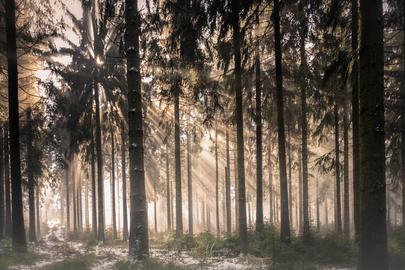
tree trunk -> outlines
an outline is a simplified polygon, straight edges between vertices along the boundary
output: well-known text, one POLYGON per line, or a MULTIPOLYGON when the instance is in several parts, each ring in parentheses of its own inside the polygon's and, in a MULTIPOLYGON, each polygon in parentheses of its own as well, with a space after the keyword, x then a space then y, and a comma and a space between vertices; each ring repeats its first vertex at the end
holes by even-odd
POLYGON ((384 56, 383 33, 383 4, 381 0, 372 1, 362 0, 360 6, 361 28, 360 59, 360 112, 360 143, 361 171, 361 213, 360 254, 359 270, 384 270, 388 268, 386 221, 385 166, 384 109, 384 56))
POLYGON ((216 127, 215 128, 215 177, 216 175, 215 182, 215 191, 216 197, 215 195, 216 215, 216 234, 219 239, 220 235, 220 222, 219 217, 220 219, 219 210, 219 177, 218 158, 218 132, 217 123, 215 123, 216 127))
POLYGON ((32 144, 33 138, 32 121, 31 108, 28 108, 26 112, 27 130, 27 158, 26 156, 27 164, 28 186, 28 193, 29 199, 28 197, 29 211, 29 241, 34 243, 37 239, 36 234, 35 201, 35 181, 34 177, 33 158, 33 146, 32 144))
POLYGON ((126 241, 128 240, 128 223, 127 204, 127 186, 126 165, 126 152, 125 154, 126 145, 125 130, 124 123, 122 120, 121 127, 121 151, 122 173, 122 189, 123 217, 123 240, 126 241))
POLYGON ((346 113, 348 109, 345 100, 344 106, 343 127, 344 135, 343 133, 344 141, 344 190, 343 207, 344 211, 343 224, 343 230, 345 235, 348 236, 350 235, 350 214, 349 181, 349 137, 348 132, 349 126, 349 122, 347 113, 346 113))
POLYGON ((188 208, 189 214, 188 218, 189 232, 190 235, 193 235, 193 202, 192 173, 192 169, 191 150, 191 146, 189 130, 189 126, 187 125, 188 127, 187 134, 187 166, 188 186, 188 208))
POLYGON ((300 62, 301 81, 300 85, 301 91, 301 143, 302 152, 301 150, 302 158, 302 175, 303 209, 303 234, 304 238, 308 238, 310 233, 310 229, 308 211, 309 198, 308 189, 308 144, 307 140, 308 134, 307 111, 307 100, 306 102, 307 94, 306 76, 307 70, 307 64, 305 46, 306 39, 308 31, 308 28, 306 20, 306 15, 301 1, 300 3, 300 9, 302 17, 301 23, 300 46, 300 62))
POLYGON ((401 167, 402 189, 402 225, 405 226, 405 4, 403 1, 402 4, 402 14, 403 40, 402 54, 403 60, 403 72, 401 92, 402 103, 401 118, 401 167))
POLYGON ((316 219, 317 217, 316 221, 317 231, 319 234, 320 230, 320 215, 319 198, 319 185, 318 181, 319 182, 318 178, 316 178, 316 219))
POLYGON ((171 190, 170 179, 170 175, 169 168, 170 170, 169 162, 170 164, 169 157, 169 147, 167 141, 166 144, 166 186, 167 206, 167 221, 168 231, 171 232, 172 230, 172 226, 171 202, 171 190))
MULTIPOLYGON (((298 189, 299 195, 298 193, 299 201, 299 230, 298 230, 300 234, 303 234, 303 190, 302 171, 302 159, 299 159, 298 162, 298 177, 299 191, 298 189)), ((298 157, 302 157, 301 152, 302 149, 298 150, 298 157)))
POLYGON ((37 226, 36 225, 37 233, 37 238, 41 238, 41 224, 40 207, 40 189, 39 185, 37 185, 36 192, 36 210, 37 226))
POLYGON ((89 232, 90 227, 89 220, 89 186, 89 181, 88 172, 87 175, 85 185, 85 220, 86 232, 89 232))
POLYGON ((262 139, 262 104, 261 97, 262 93, 261 88, 261 79, 260 74, 261 70, 260 61, 260 57, 259 52, 256 52, 255 69, 256 67, 256 130, 256 176, 257 180, 256 185, 256 230, 261 231, 264 225, 263 218, 263 161, 262 139))
POLYGON ((281 214, 280 240, 284 242, 290 242, 290 225, 289 223, 288 194, 286 166, 285 139, 284 116, 283 84, 282 71, 282 59, 281 44, 280 23, 279 8, 280 10, 279 0, 274 0, 274 9, 273 13, 274 27, 275 53, 276 77, 276 94, 277 116, 278 137, 279 153, 280 190, 281 214))
POLYGON ((130 186, 131 192, 131 215, 129 245, 129 257, 131 261, 141 260, 149 255, 148 226, 148 222, 145 185, 144 158, 143 135, 142 95, 141 90, 140 57, 139 52, 140 48, 139 43, 141 25, 140 16, 138 10, 138 0, 132 1, 126 0, 126 15, 125 19, 126 25, 125 43, 126 43, 127 67, 128 99, 129 149, 130 186))
MULTIPOLYGON (((271 156, 272 149, 271 147, 272 141, 271 143, 271 139, 270 135, 269 136, 268 149, 268 156, 269 184, 269 221, 271 225, 274 225, 274 200, 273 178, 273 174, 272 169, 273 171, 271 156)), ((270 131, 269 129, 269 135, 270 134, 270 131)))
POLYGON ((113 234, 113 240, 117 239, 117 234, 116 213, 116 209, 115 192, 116 194, 115 185, 116 184, 115 177, 115 145, 114 132, 112 128, 111 129, 111 206, 113 234))
POLYGON ((76 191, 77 193, 76 184, 76 180, 74 168, 73 166, 70 166, 70 170, 72 189, 72 194, 73 212, 73 219, 74 235, 77 236, 77 223, 78 225, 77 219, 78 215, 77 214, 77 196, 76 191))
POLYGON ((158 232, 157 223, 158 225, 157 218, 157 193, 156 180, 154 183, 154 231, 156 235, 158 232))
POLYGON ((70 231, 70 203, 69 184, 69 177, 70 165, 68 162, 64 170, 65 176, 65 189, 66 195, 65 193, 66 205, 66 234, 68 235, 70 231))
POLYGON ((5 208, 4 201, 5 201, 4 194, 5 191, 4 186, 4 169, 5 171, 4 162, 4 131, 3 126, 0 126, 0 240, 4 238, 5 218, 5 211, 4 213, 5 208))
POLYGON ((288 161, 288 184, 289 204, 289 218, 290 224, 294 224, 292 222, 292 202, 293 198, 292 193, 292 164, 291 145, 290 123, 288 119, 287 121, 287 142, 286 146, 288 161))
POLYGON ((6 124, 4 132, 4 170, 5 192, 5 236, 10 237, 11 237, 12 231, 12 226, 11 209, 12 211, 11 202, 11 198, 10 177, 10 171, 9 138, 9 133, 8 124, 6 124))
POLYGON ((22 196, 20 155, 19 134, 19 111, 18 88, 17 54, 16 43, 16 37, 15 0, 5 0, 5 21, 6 29, 7 51, 8 79, 8 97, 9 119, 9 123, 10 155, 11 165, 10 169, 12 182, 11 184, 12 194, 12 242, 14 251, 26 252, 27 250, 24 224, 22 196))
POLYGON ((175 87, 174 100, 175 124, 175 178, 176 200, 176 236, 181 237, 183 233, 182 196, 181 170, 181 160, 180 137, 180 110, 179 105, 180 91, 178 83, 175 87))
POLYGON ((247 255, 248 242, 247 238, 246 205, 245 175, 244 158, 243 116, 243 96, 242 91, 243 89, 241 75, 242 77, 241 62, 241 41, 240 20, 239 16, 240 8, 240 4, 238 0, 232 0, 232 14, 233 42, 234 66, 234 84, 235 94, 236 114, 237 136, 237 154, 238 176, 238 193, 239 205, 238 209, 239 215, 239 231, 241 252, 243 255, 247 255))
POLYGON ((360 137, 359 126, 359 81, 358 58, 357 54, 358 46, 358 29, 359 25, 358 20, 359 20, 358 13, 358 0, 351 0, 352 18, 352 41, 351 39, 352 52, 355 56, 353 64, 351 81, 352 85, 352 134, 353 145, 352 149, 353 153, 353 187, 354 217, 355 237, 358 241, 360 230, 360 147, 359 149, 360 144, 359 135, 360 137))
POLYGON ((90 144, 91 156, 91 174, 92 180, 91 178, 92 186, 92 228, 94 236, 95 237, 97 237, 98 230, 97 229, 97 196, 96 175, 95 164, 96 160, 95 151, 94 137, 93 126, 93 113, 91 113, 91 120, 90 124, 91 132, 91 140, 90 144))
POLYGON ((235 189, 234 187, 235 193, 235 228, 238 233, 239 230, 239 203, 238 180, 238 176, 237 167, 238 169, 237 162, 237 156, 236 145, 234 142, 234 173, 235 177, 234 182, 235 189))
POLYGON ((225 183, 226 213, 226 223, 227 233, 229 237, 231 234, 232 227, 231 210, 231 194, 230 173, 230 163, 229 142, 229 131, 227 127, 226 129, 226 164, 227 166, 225 170, 226 174, 225 183))
POLYGON ((335 137, 335 176, 336 180, 335 185, 336 189, 335 192, 335 230, 338 234, 342 232, 341 207, 341 202, 340 179, 340 161, 339 138, 339 119, 338 104, 337 98, 335 93, 334 111, 334 115, 335 137))

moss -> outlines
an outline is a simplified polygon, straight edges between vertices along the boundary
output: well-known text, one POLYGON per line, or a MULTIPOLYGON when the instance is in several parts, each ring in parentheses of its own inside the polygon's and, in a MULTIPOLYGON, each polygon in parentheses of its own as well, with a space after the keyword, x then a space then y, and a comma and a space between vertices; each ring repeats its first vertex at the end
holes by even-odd
POLYGON ((11 266, 18 265, 31 265, 39 260, 44 257, 40 255, 35 253, 30 252, 26 253, 18 253, 12 252, 10 240, 3 240, 1 241, 0 242, 0 247, 3 252, 3 253, 0 257, 0 270, 7 269, 11 266))
POLYGON ((144 261, 132 264, 130 262, 126 261, 122 261, 118 262, 115 266, 115 269, 120 270, 190 270, 197 269, 192 267, 186 266, 179 266, 169 263, 170 264, 163 263, 157 260, 152 258, 149 258, 144 261))
POLYGON ((81 255, 83 256, 78 256, 73 258, 69 258, 62 261, 58 262, 42 267, 41 270, 86 270, 90 269, 93 264, 95 263, 96 259, 97 258, 93 255, 81 255))

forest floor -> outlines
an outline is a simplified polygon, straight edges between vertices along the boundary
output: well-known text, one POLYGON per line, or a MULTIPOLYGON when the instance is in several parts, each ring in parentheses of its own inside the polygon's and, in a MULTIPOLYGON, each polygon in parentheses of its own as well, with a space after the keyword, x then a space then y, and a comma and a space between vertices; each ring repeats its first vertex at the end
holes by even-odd
MULTIPOLYGON (((6 269, 11 270, 112 270, 183 270, 195 270, 199 269, 210 270, 247 270, 276 269, 272 267, 273 264, 270 257, 263 258, 259 256, 249 255, 245 257, 236 255, 212 253, 213 247, 207 246, 206 250, 201 250, 173 249, 151 243, 152 247, 150 251, 151 259, 147 261, 144 265, 130 265, 127 260, 127 252, 128 248, 127 243, 119 242, 108 244, 89 245, 86 241, 65 241, 63 229, 56 226, 50 229, 48 234, 35 244, 30 244, 29 248, 30 254, 36 254, 32 258, 26 259, 18 258, 13 262, 2 264, 2 258, 0 255, 0 270, 6 269)), ((321 267, 318 265, 306 265, 303 264, 296 267, 283 267, 278 264, 277 269, 298 269, 351 270, 356 268, 321 267)), ((3 257, 8 255, 3 253, 3 257)))

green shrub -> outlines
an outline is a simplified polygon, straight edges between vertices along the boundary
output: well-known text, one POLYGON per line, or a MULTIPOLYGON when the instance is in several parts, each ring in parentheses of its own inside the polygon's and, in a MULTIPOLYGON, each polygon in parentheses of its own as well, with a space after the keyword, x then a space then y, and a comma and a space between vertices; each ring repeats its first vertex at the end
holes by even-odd
POLYGON ((41 270, 87 270, 91 268, 91 267, 94 263, 96 259, 97 258, 93 255, 85 255, 81 256, 78 256, 73 258, 69 258, 62 261, 58 262, 42 267, 41 270))

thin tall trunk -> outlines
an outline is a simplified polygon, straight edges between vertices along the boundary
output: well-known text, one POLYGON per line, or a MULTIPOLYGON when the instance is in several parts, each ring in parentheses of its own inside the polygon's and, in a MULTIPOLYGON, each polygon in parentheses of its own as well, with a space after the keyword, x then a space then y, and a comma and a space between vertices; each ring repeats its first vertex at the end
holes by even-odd
POLYGON ((292 222, 292 202, 293 198, 292 191, 292 168, 291 141, 291 132, 290 123, 291 122, 287 121, 287 142, 286 146, 288 161, 288 184, 289 204, 289 216, 290 224, 294 224, 292 222))
POLYGON ((283 87, 282 68, 281 34, 280 33, 280 18, 279 11, 280 7, 279 0, 274 0, 274 8, 273 12, 274 28, 275 54, 276 76, 276 94, 277 116, 278 137, 279 155, 280 188, 281 215, 280 238, 282 242, 290 242, 290 225, 289 221, 288 196, 286 165, 285 140, 284 115, 283 87))
POLYGON ((386 220, 385 161, 384 102, 384 69, 383 18, 383 0, 370 1, 360 0, 360 16, 362 20, 361 26, 360 59, 360 109, 361 113, 360 118, 361 193, 361 218, 359 270, 383 270, 388 269, 386 220))
POLYGON ((340 161, 339 138, 339 120, 338 103, 337 98, 335 93, 334 112, 334 116, 335 138, 335 179, 336 177, 335 184, 335 229, 337 233, 341 233, 342 231, 341 208, 341 201, 340 178, 340 161))
POLYGON ((227 127, 226 129, 226 165, 227 165, 225 170, 226 174, 225 185, 225 190, 226 210, 226 220, 227 234, 230 235, 231 233, 232 228, 231 209, 231 194, 230 173, 230 163, 229 142, 229 131, 227 127))
POLYGON ((126 145, 125 130, 124 123, 122 120, 121 127, 121 151, 122 173, 122 195, 123 217, 123 240, 126 241, 128 240, 128 223, 127 204, 127 186, 126 165, 126 155, 125 153, 126 145))
POLYGON ((5 192, 4 185, 4 168, 5 170, 4 163, 4 131, 3 126, 0 126, 0 240, 4 238, 5 218, 4 192, 5 192))
POLYGON ((176 236, 179 237, 183 234, 183 223, 182 202, 182 194, 181 171, 181 165, 180 132, 180 110, 179 105, 180 93, 179 85, 177 85, 175 90, 174 97, 174 101, 175 123, 175 179, 176 201, 176 236))
POLYGON ((77 217, 78 217, 77 212, 77 198, 76 194, 77 190, 76 187, 76 183, 75 170, 74 172, 73 167, 74 166, 70 167, 71 176, 72 192, 73 214, 73 221, 74 233, 76 237, 77 231, 77 224, 78 226, 77 217))
POLYGON ((301 150, 302 157, 302 175, 303 209, 303 234, 304 238, 308 237, 310 233, 310 228, 308 212, 309 210, 308 177, 308 144, 307 140, 308 134, 307 111, 307 87, 306 83, 307 63, 305 45, 308 29, 304 7, 300 1, 300 10, 302 14, 300 37, 300 64, 301 80, 300 84, 301 92, 301 144, 302 152, 301 150))
POLYGON ((97 237, 98 230, 97 229, 97 199, 96 172, 95 163, 96 161, 95 150, 93 126, 93 121, 92 121, 94 116, 92 111, 91 116, 91 120, 90 124, 91 132, 92 136, 91 137, 90 147, 91 151, 91 170, 92 198, 92 228, 94 236, 97 237))
POLYGON ((86 232, 88 232, 90 228, 89 219, 89 180, 88 173, 86 178, 85 185, 85 219, 86 232))
MULTIPOLYGON (((103 173, 103 164, 101 130, 101 123, 100 106, 99 79, 98 68, 97 59, 101 56, 102 52, 102 45, 99 38, 97 19, 95 19, 93 30, 94 32, 95 70, 93 85, 94 89, 95 109, 96 109, 95 115, 96 131, 96 148, 97 166, 97 170, 98 206, 98 241, 104 242, 105 238, 104 232, 105 228, 104 208, 103 173)), ((97 18, 96 13, 96 1, 93 1, 93 14, 94 18, 97 18)))
POLYGON ((70 201, 69 184, 69 180, 70 164, 66 164, 66 166, 64 170, 65 176, 65 187, 66 211, 66 233, 67 235, 70 231, 70 201))
POLYGON ((320 215, 319 198, 319 181, 317 177, 316 180, 316 219, 317 217, 316 222, 317 231, 319 234, 320 228, 320 215))
POLYGON ((10 172, 12 181, 11 185, 12 193, 12 242, 14 251, 26 252, 27 250, 24 223, 21 178, 20 149, 19 140, 19 110, 18 87, 17 55, 16 42, 16 20, 15 16, 16 8, 14 0, 5 0, 5 19, 7 47, 8 84, 8 97, 9 119, 10 158, 11 162, 10 172))
POLYGON ((37 238, 41 238, 41 224, 40 207, 40 189, 39 185, 37 185, 36 192, 36 211, 37 227, 36 225, 37 233, 37 238))
POLYGON ((220 219, 219 210, 219 176, 218 157, 218 131, 217 122, 214 124, 216 125, 215 128, 215 173, 216 179, 215 190, 216 198, 215 196, 216 214, 216 234, 219 239, 220 235, 220 222, 219 217, 220 219))
POLYGON ((343 230, 345 235, 349 237, 350 231, 350 214, 349 181, 349 134, 348 136, 349 122, 347 112, 348 107, 347 109, 346 100, 344 105, 343 126, 344 148, 344 179, 343 208, 344 212, 343 221, 343 230))
POLYGON ((235 193, 235 228, 238 233, 239 230, 239 204, 238 179, 238 174, 237 169, 238 171, 237 161, 237 157, 236 144, 234 144, 234 173, 235 177, 234 182, 235 189, 234 187, 235 193))
POLYGON ((8 124, 5 125, 4 136, 4 170, 5 192, 5 236, 10 237, 11 237, 12 231, 12 223, 11 212, 12 208, 11 203, 11 197, 10 176, 10 165, 9 144, 9 133, 8 124))
POLYGON ((115 175, 115 141, 113 128, 111 128, 111 207, 112 219, 113 239, 117 239, 117 234, 116 213, 116 204, 115 197, 116 191, 115 184, 116 186, 115 175))
POLYGON ((188 209, 189 213, 188 217, 189 233, 191 235, 193 235, 193 199, 192 170, 191 150, 191 146, 189 130, 189 126, 187 124, 188 128, 186 136, 187 134, 187 166, 188 186, 188 209))
POLYGON ((352 146, 353 156, 353 189, 354 217, 355 237, 358 241, 360 230, 360 149, 359 114, 359 65, 357 53, 358 47, 358 29, 359 25, 358 6, 358 0, 351 0, 352 18, 352 40, 351 38, 352 53, 355 55, 353 63, 351 80, 352 84, 352 140, 353 148, 352 146))
POLYGON ((170 175, 169 168, 170 170, 169 151, 169 147, 167 141, 166 144, 166 189, 167 209, 167 221, 168 231, 171 232, 172 230, 172 223, 171 204, 171 190, 170 179, 170 175))
POLYGON ((269 220, 271 225, 275 224, 274 223, 274 200, 273 178, 273 174, 272 170, 273 170, 272 164, 271 155, 272 150, 271 145, 272 144, 270 135, 269 134, 268 151, 268 160, 269 180, 269 220))
POLYGON ((154 231, 156 235, 158 232, 157 223, 158 225, 157 216, 157 184, 155 180, 154 185, 154 231))
POLYGON ((140 260, 145 259, 149 254, 148 225, 145 184, 144 160, 143 133, 142 97, 141 88, 140 59, 140 49, 139 42, 141 25, 140 15, 138 11, 138 0, 133 1, 127 0, 125 3, 125 15, 126 31, 125 38, 127 62, 128 103, 129 145, 129 157, 131 200, 131 215, 129 245, 129 256, 131 261, 140 260))
POLYGON ((256 181, 256 230, 260 232, 263 228, 264 223, 263 220, 263 166, 262 133, 262 104, 261 97, 262 93, 261 88, 261 81, 260 72, 261 74, 260 57, 259 52, 256 52, 255 69, 256 67, 256 130, 256 181))
POLYGON ((235 94, 236 114, 237 136, 237 154, 238 176, 238 193, 239 205, 238 209, 239 215, 239 232, 241 253, 245 255, 247 254, 248 244, 247 235, 246 212, 246 201, 245 178, 244 153, 243 120, 243 107, 242 82, 241 75, 242 77, 241 58, 241 41, 240 20, 239 16, 240 10, 240 1, 236 0, 232 0, 232 14, 233 42, 234 70, 234 84, 235 94))
MULTIPOLYGON (((298 162, 298 177, 299 191, 298 189, 299 195, 298 193, 299 201, 299 233, 302 234, 303 234, 303 193, 302 168, 302 159, 299 159, 298 162)), ((298 155, 300 158, 301 154, 301 148, 298 152, 298 155)))
POLYGON ((402 4, 402 18, 403 43, 402 52, 403 62, 402 60, 403 66, 403 72, 401 92, 402 103, 401 120, 401 167, 402 189, 402 225, 405 226, 405 4, 403 1, 402 4))
POLYGON ((325 225, 327 226, 329 225, 328 212, 328 198, 325 198, 325 225))
POLYGON ((33 140, 32 117, 31 108, 28 108, 26 112, 27 130, 27 165, 28 185, 29 219, 29 241, 34 242, 37 240, 36 235, 36 228, 35 207, 35 181, 34 177, 33 158, 33 143, 32 145, 33 140))

